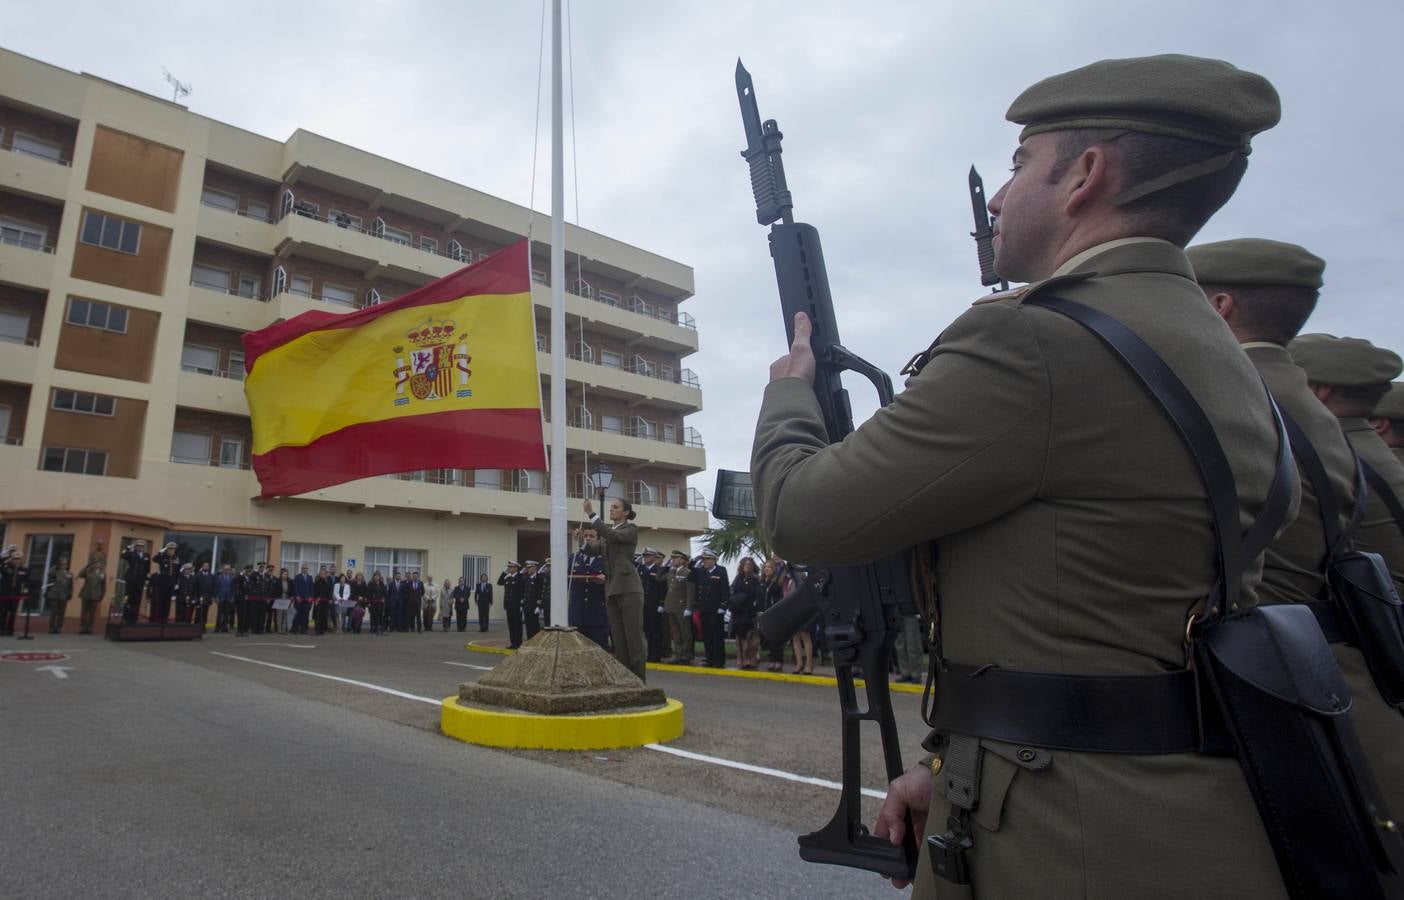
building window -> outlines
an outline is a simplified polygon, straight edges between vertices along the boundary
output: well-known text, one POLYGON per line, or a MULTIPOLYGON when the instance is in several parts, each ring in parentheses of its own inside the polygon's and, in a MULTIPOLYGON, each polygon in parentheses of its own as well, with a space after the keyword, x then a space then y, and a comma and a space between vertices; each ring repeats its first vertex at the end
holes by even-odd
POLYGON ((221 441, 219 466, 223 468, 232 468, 237 469, 243 467, 243 442, 242 438, 223 437, 221 441))
POLYGON ((602 415, 600 418, 601 422, 600 431, 617 434, 622 433, 622 417, 610 415, 602 415))
POLYGON ((22 608, 27 615, 41 614, 47 610, 47 590, 50 584, 49 575, 60 558, 69 557, 71 573, 75 568, 72 563, 73 534, 33 534, 30 538, 27 566, 30 573, 31 584, 38 588, 25 598, 22 608))
POLYGON ((665 424, 663 426, 663 442, 674 444, 678 443, 677 436, 677 426, 673 424, 665 424))
POLYGON ((6 311, 0 311, 0 342, 24 344, 28 342, 29 320, 29 314, 6 311))
POLYGON ((76 474, 105 475, 107 454, 103 451, 73 448, 46 447, 41 462, 41 468, 46 471, 50 471, 76 474))
POLYGON ((0 218, 0 244, 10 244, 33 250, 45 250, 47 239, 47 227, 8 218, 0 218))
POLYGON ((674 484, 669 484, 665 486, 666 507, 675 509, 680 507, 680 489, 678 485, 674 484))
POLYGON ((226 376, 232 379, 243 381, 245 377, 245 354, 241 351, 230 351, 228 354, 228 361, 225 372, 226 376))
POLYGON ((274 272, 272 296, 276 297, 284 293, 287 287, 287 273, 283 266, 276 266, 274 272))
POLYGON ((611 292, 601 290, 598 294, 598 300, 607 305, 614 307, 618 307, 621 298, 616 294, 611 292))
POLYGON ((536 347, 539 352, 549 352, 549 346, 547 336, 545 333, 537 332, 536 337, 536 347))
POLYGON ((300 573, 302 565, 307 564, 310 574, 315 574, 324 566, 330 571, 337 571, 338 567, 337 545, 289 542, 285 541, 281 546, 281 568, 286 569, 292 576, 300 573))
POLYGON ((197 571, 205 564, 210 563, 212 571, 218 572, 226 563, 237 573, 245 566, 267 561, 268 538, 262 535, 228 534, 172 531, 165 534, 163 542, 173 542, 177 544, 176 555, 180 563, 190 562, 197 571))
POLYGON ((232 213, 237 213, 239 200, 237 196, 205 187, 202 192, 201 201, 203 205, 232 213))
POLYGON ((134 255, 139 252, 140 236, 140 224, 92 211, 86 211, 80 240, 85 243, 134 255))
POLYGON ((210 460, 210 446, 211 436, 206 433, 175 431, 172 437, 171 462, 207 466, 210 460))
POLYGON ((327 302, 348 307, 355 308, 355 296, 354 289, 324 282, 322 288, 322 295, 321 299, 327 302))
POLYGON ((192 269, 192 284, 206 289, 228 294, 230 285, 230 271, 202 264, 195 264, 192 269))
POLYGON ((397 228, 385 225, 381 236, 388 241, 407 246, 410 246, 412 242, 412 235, 409 230, 397 228))
POLYGON ((245 216, 254 219, 265 222, 269 221, 269 205, 261 201, 249 200, 246 204, 245 216))
POLYGON ((83 392, 55 389, 53 395, 51 405, 53 409, 58 410, 105 416, 113 416, 116 402, 112 397, 83 392))
POLYGON ((55 162, 63 162, 61 145, 17 131, 13 134, 12 149, 17 152, 55 162))
POLYGON ((257 300, 261 299, 261 278, 244 274, 239 275, 238 296, 257 300))
POLYGON ((472 250, 465 251, 461 242, 456 240, 450 240, 447 246, 447 252, 450 258, 460 262, 471 262, 472 250))
POLYGON ((531 276, 531 280, 535 283, 549 286, 549 276, 544 270, 532 269, 531 276))
POLYGON ((462 575, 465 587, 469 590, 477 583, 481 575, 487 575, 492 581, 492 574, 490 570, 491 557, 475 555, 463 555, 462 575))
POLYGON ((516 490, 520 492, 538 494, 544 493, 545 483, 545 471, 535 470, 517 469, 515 475, 515 482, 516 490))
POLYGON ((427 253, 437 254, 438 243, 436 239, 421 236, 419 239, 419 249, 427 253))
POLYGON ((288 292, 310 298, 312 295, 313 282, 311 277, 294 275, 291 279, 291 283, 288 292))
POLYGON ((219 366, 219 350, 215 348, 187 344, 182 347, 181 362, 181 367, 184 371, 207 375, 213 375, 217 373, 219 366))
POLYGON ((88 300, 70 298, 67 320, 70 324, 101 329, 121 333, 126 333, 128 312, 126 308, 88 300))
POLYGON ((365 563, 363 570, 368 580, 376 572, 380 572, 387 582, 397 570, 402 577, 409 572, 423 572, 425 554, 424 550, 389 548, 367 547, 365 563))
POLYGON ((495 469, 478 469, 473 472, 474 483, 473 486, 477 488, 496 490, 501 490, 501 470, 495 469))

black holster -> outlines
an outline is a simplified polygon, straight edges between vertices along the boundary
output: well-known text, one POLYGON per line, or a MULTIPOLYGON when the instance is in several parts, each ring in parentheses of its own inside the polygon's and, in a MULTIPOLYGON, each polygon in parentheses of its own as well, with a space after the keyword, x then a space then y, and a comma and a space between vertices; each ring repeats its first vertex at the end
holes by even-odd
POLYGON ((1404 842, 1390 817, 1348 715, 1352 702, 1347 685, 1311 612, 1298 604, 1261 607, 1244 614, 1218 619, 1200 630, 1192 644, 1206 718, 1221 716, 1234 744, 1291 898, 1383 898, 1404 896, 1399 874, 1404 871, 1404 842))
POLYGON ((1337 555, 1328 569, 1329 586, 1339 613, 1347 620, 1349 638, 1361 651, 1377 688, 1386 701, 1395 707, 1404 702, 1404 607, 1396 591, 1387 566, 1379 555, 1371 552, 1354 551, 1337 555))

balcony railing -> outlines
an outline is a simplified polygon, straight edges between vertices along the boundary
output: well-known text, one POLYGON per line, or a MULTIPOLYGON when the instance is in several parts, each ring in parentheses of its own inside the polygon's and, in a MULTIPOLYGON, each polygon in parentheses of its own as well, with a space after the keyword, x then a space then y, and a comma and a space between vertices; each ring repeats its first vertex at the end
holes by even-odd
MULTIPOLYGON (((632 362, 623 366, 607 364, 598 359, 592 349, 586 350, 575 344, 567 352, 567 358, 589 365, 599 366, 651 378, 669 383, 680 384, 700 389, 700 382, 695 372, 689 369, 676 370, 672 367, 646 361, 642 362, 632 362)), ((550 343, 544 335, 538 334, 537 343, 537 352, 550 353, 550 343)))
POLYGON ((0 445, 4 445, 19 446, 22 441, 22 437, 16 436, 0 435, 0 445))
POLYGON ((220 285, 192 279, 190 285, 211 291, 258 301, 263 301, 267 299, 262 294, 261 289, 250 293, 238 288, 232 288, 227 285, 220 285))
POLYGON ((12 143, 0 141, 0 149, 6 150, 27 156, 44 160, 58 165, 67 167, 71 166, 71 161, 60 156, 52 156, 21 147, 16 147, 12 143))
POLYGON ((0 243, 51 254, 56 250, 53 245, 47 244, 23 234, 18 235, 6 234, 0 231, 0 243))
POLYGON ((246 373, 243 366, 238 366, 213 369, 187 364, 182 364, 181 369, 185 372, 244 381, 246 373))
POLYGON ((39 340, 27 337, 22 338, 8 335, 0 335, 0 343, 8 343, 19 344, 25 346, 38 346, 39 340))
POLYGON ((687 426, 670 438, 666 434, 665 429, 655 423, 640 426, 634 423, 626 423, 617 431, 612 429, 606 432, 602 425, 602 420, 596 420, 594 416, 584 417, 575 414, 567 421, 570 427, 599 432, 616 434, 668 444, 697 448, 704 448, 700 433, 693 427, 687 426))
POLYGON ((252 467, 248 461, 242 461, 237 464, 230 463, 215 459, 182 456, 173 454, 169 461, 173 463, 238 470, 248 470, 252 467))

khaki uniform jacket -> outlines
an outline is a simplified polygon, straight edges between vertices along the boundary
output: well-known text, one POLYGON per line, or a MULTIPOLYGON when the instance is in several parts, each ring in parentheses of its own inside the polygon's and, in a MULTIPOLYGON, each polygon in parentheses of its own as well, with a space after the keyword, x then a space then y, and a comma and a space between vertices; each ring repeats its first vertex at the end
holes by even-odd
POLYGON ((679 566, 664 566, 659 568, 653 577, 668 584, 664 604, 666 613, 670 615, 678 615, 692 608, 695 596, 695 585, 690 577, 691 569, 686 565, 679 566))
MULTIPOLYGON (((925 364, 896 399, 838 445, 830 446, 812 389, 799 379, 780 379, 766 388, 753 447, 752 467, 761 528, 779 556, 811 564, 864 561, 924 541, 936 541, 941 634, 949 661, 1064 674, 1149 674, 1184 668, 1186 616, 1210 590, 1217 572, 1210 512, 1202 479, 1171 423, 1128 370, 1086 328, 1059 314, 1020 303, 1036 292, 1063 296, 1117 317, 1164 357, 1204 408, 1225 448, 1238 487, 1244 531, 1264 504, 1279 446, 1263 384, 1227 327, 1206 302, 1183 252, 1165 241, 1117 241, 1076 257, 1053 279, 980 301, 947 328, 925 364)), ((1033 772, 986 752, 974 825, 973 877, 976 896, 989 897, 1286 896, 1269 844, 1237 760, 1190 754, 1132 756, 1054 751, 1050 768, 1033 772)), ((934 791, 927 831, 943 831, 949 810, 942 791, 934 791)), ((937 895, 924 845, 913 896, 937 895)), ((1261 562, 1244 572, 1244 602, 1256 602, 1261 562)))
MULTIPOLYGON (((1356 502, 1356 460, 1335 418, 1309 389, 1305 371, 1293 363, 1285 346, 1254 344, 1244 348, 1281 409, 1299 425, 1321 459, 1341 508, 1339 527, 1347 528, 1356 502)), ((1332 644, 1333 652, 1345 676, 1353 698, 1351 718, 1391 811, 1404 808, 1404 753, 1404 718, 1379 695, 1360 649, 1345 643, 1332 644)), ((1327 549, 1317 494, 1306 475, 1301 471, 1301 502, 1297 518, 1282 532, 1266 552, 1262 593, 1263 602, 1310 602, 1325 598, 1324 562, 1327 549)))
POLYGON ((638 541, 638 529, 632 522, 626 521, 618 525, 607 524, 597 516, 594 524, 600 539, 587 547, 587 552, 603 557, 606 577, 605 591, 607 596, 614 596, 635 593, 642 595, 643 587, 634 559, 638 541))
MULTIPOLYGON (((1355 544, 1358 549, 1379 553, 1388 565, 1397 590, 1404 596, 1404 535, 1385 504, 1371 489, 1365 515, 1357 534, 1355 544)), ((1396 496, 1404 503, 1404 468, 1365 418, 1343 418, 1339 422, 1344 435, 1361 460, 1372 466, 1392 487, 1396 496)))
POLYGON ((96 551, 90 554, 88 561, 80 575, 84 582, 80 590, 80 599, 90 601, 101 600, 105 593, 106 563, 106 554, 96 551))

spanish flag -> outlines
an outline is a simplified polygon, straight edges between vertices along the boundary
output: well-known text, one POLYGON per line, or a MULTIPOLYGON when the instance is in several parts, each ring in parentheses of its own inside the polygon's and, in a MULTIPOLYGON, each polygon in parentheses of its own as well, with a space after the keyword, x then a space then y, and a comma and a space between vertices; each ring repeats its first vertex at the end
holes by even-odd
POLYGON ((311 311, 245 336, 245 391, 252 419, 253 465, 264 497, 290 496, 359 478, 431 468, 546 468, 527 241, 521 242, 391 302, 343 314, 311 311))

